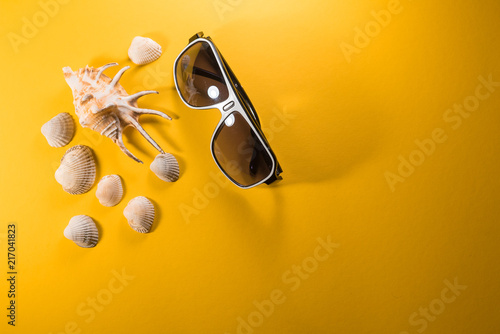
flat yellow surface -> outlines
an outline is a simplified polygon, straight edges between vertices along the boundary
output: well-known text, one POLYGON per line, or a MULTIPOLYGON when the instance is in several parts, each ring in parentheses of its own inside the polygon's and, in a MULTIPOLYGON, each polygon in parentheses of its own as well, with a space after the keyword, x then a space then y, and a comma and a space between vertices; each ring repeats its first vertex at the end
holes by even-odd
POLYGON ((0 1, 0 87, 1 109, 0 134, 0 333, 382 333, 499 333, 500 267, 499 262, 500 49, 500 4, 497 0, 469 1, 394 0, 390 1, 268 1, 227 0, 191 1, 82 1, 72 0, 0 1), (264 130, 283 167, 283 182, 243 191, 224 180, 210 155, 209 141, 220 115, 217 110, 196 111, 185 107, 174 90, 172 62, 194 33, 202 30, 213 38, 249 94, 262 120, 264 130), (70 112, 76 120, 71 94, 62 74, 62 67, 100 66, 115 61, 121 65, 106 71, 111 77, 123 66, 132 65, 120 82, 129 93, 153 89, 161 94, 141 98, 139 106, 163 111, 173 116, 173 121, 145 115, 140 121, 157 142, 180 160, 181 178, 173 185, 159 180, 148 168, 157 153, 133 128, 125 131, 125 145, 146 164, 140 165, 124 155, 112 141, 77 124, 76 136, 66 148, 50 148, 39 128, 59 112, 70 112), (67 195, 53 177, 65 150, 80 143, 93 148, 98 164, 98 179, 109 174, 120 174, 125 184, 125 197, 116 207, 102 207, 95 197, 96 185, 84 195, 67 195), (143 235, 131 230, 122 213, 129 200, 141 195, 152 199, 158 213, 151 234, 143 235), (71 216, 86 213, 96 221, 101 236, 97 247, 84 250, 62 235, 71 216), (163 45, 163 56, 151 65, 136 66, 127 58, 127 50, 134 35, 149 36, 163 45), (15 298, 8 298, 7 228, 16 224, 15 298), (16 301, 15 327, 8 325, 10 300, 16 301))

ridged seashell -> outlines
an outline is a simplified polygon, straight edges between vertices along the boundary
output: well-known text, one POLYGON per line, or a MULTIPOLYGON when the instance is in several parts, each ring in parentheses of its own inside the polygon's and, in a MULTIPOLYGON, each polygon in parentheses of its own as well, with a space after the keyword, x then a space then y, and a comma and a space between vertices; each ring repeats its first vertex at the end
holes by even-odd
POLYGON ((161 180, 168 182, 174 182, 178 180, 179 176, 179 167, 178 163, 176 159, 172 154, 168 153, 163 153, 165 154, 160 154, 156 156, 153 162, 151 163, 150 168, 161 180))
POLYGON ((68 239, 74 241, 78 246, 86 248, 94 247, 98 241, 98 230, 95 223, 91 217, 84 215, 78 215, 71 218, 67 226, 64 231, 64 236, 68 239))
POLYGON ((162 53, 162 49, 160 45, 151 39, 144 37, 138 36, 134 38, 128 51, 129 58, 137 65, 142 65, 150 63, 156 60, 160 57, 162 53))
POLYGON ((75 127, 74 122, 70 114, 66 113, 60 113, 54 117, 42 126, 41 130, 42 134, 46 137, 49 145, 53 147, 62 147, 66 145, 70 142, 73 137, 75 131, 75 127))
POLYGON ((153 91, 143 91, 129 96, 124 88, 118 82, 129 66, 123 68, 111 79, 102 73, 109 67, 119 65, 115 63, 110 63, 99 68, 85 67, 74 72, 68 67, 63 68, 65 79, 72 90, 74 101, 75 111, 81 125, 99 133, 109 138, 120 147, 125 154, 138 162, 142 162, 125 147, 122 136, 124 128, 131 126, 137 129, 160 153, 164 153, 160 146, 154 141, 142 127, 138 121, 140 115, 148 114, 157 115, 172 120, 169 116, 162 112, 154 110, 137 108, 137 100, 142 96, 159 92, 153 91))
POLYGON ((155 215, 155 211, 154 206, 150 200, 143 196, 139 196, 134 198, 130 200, 123 212, 131 228, 138 232, 143 233, 148 233, 150 230, 154 220, 155 215))
POLYGON ((96 196, 101 204, 106 207, 110 207, 114 206, 120 202, 123 196, 123 188, 122 184, 121 179, 118 175, 108 175, 103 177, 100 181, 97 186, 96 196))
POLYGON ((83 194, 90 190, 94 183, 96 175, 96 167, 92 151, 88 146, 82 145, 77 145, 68 149, 62 158, 60 166, 55 173, 55 177, 58 183, 62 185, 63 190, 71 194, 83 194))

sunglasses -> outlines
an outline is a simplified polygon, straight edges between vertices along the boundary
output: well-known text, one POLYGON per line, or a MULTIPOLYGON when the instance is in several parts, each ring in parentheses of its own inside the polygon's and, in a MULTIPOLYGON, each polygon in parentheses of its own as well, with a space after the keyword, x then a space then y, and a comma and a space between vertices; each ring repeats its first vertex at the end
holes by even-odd
POLYGON ((217 165, 226 177, 239 187, 244 188, 250 188, 263 183, 269 184, 282 178, 280 174, 282 170, 261 128, 260 121, 254 108, 243 88, 210 37, 204 38, 202 31, 190 38, 188 46, 177 57, 174 64, 174 78, 176 89, 183 102, 189 107, 195 109, 206 109, 217 108, 221 113, 221 118, 212 136, 211 143, 211 153, 217 165))

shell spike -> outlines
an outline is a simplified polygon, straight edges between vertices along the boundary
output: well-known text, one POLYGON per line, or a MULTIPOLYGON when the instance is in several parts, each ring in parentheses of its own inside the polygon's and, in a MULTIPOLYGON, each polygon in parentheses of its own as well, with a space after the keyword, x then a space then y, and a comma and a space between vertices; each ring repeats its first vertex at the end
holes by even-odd
POLYGON ((148 114, 160 116, 166 119, 171 120, 172 120, 172 118, 166 114, 162 112, 155 110, 149 109, 145 109, 134 107, 130 107, 130 109, 136 113, 138 115, 143 115, 148 114))
POLYGON ((104 111, 107 110, 108 110, 116 106, 116 104, 112 102, 109 102, 109 103, 102 107, 103 108, 97 109, 96 109, 95 113, 99 113, 104 111))
POLYGON ((131 125, 139 131, 143 137, 147 139, 149 143, 155 147, 159 152, 164 153, 165 153, 162 149, 149 135, 143 128, 138 121, 133 118, 134 117, 129 117, 129 119, 131 123, 131 125))
POLYGON ((84 69, 84 76, 86 76, 90 78, 90 76, 92 73, 92 71, 93 69, 87 65, 86 66, 84 69))
POLYGON ((120 70, 114 77, 112 81, 109 85, 108 87, 113 88, 118 82, 121 78, 124 72, 130 68, 130 66, 126 66, 120 70))
POLYGON ((158 94, 158 92, 156 91, 151 90, 149 91, 143 91, 136 93, 132 95, 127 96, 129 97, 124 98, 125 101, 130 101, 128 102, 136 101, 141 97, 150 94, 158 94))
POLYGON ((74 74, 73 70, 68 66, 67 66, 62 69, 62 70, 65 76, 65 77, 70 76, 74 74))
POLYGON ((96 80, 98 80, 103 72, 108 68, 113 66, 117 66, 119 64, 115 62, 113 63, 109 63, 100 67, 98 72, 96 76, 96 80))
POLYGON ((116 140, 116 143, 125 154, 129 157, 136 161, 142 164, 143 162, 132 154, 125 146, 123 140, 121 132, 118 132, 118 136, 116 140))

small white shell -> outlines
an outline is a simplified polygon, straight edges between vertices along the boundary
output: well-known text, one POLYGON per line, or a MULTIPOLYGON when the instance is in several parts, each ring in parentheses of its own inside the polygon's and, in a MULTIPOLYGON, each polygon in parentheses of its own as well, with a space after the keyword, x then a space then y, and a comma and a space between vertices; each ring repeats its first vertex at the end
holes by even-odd
POLYGON ((55 177, 58 183, 62 185, 63 190, 71 194, 83 194, 90 190, 94 183, 96 175, 96 167, 92 152, 92 151, 88 146, 82 145, 77 145, 68 149, 62 158, 60 166, 55 173, 55 177))
POLYGON ((122 184, 121 179, 118 175, 108 175, 103 177, 100 181, 97 186, 96 195, 99 201, 103 206, 110 207, 114 206, 120 202, 123 196, 123 188, 122 184))
POLYGON ((64 236, 68 239, 74 241, 78 246, 86 248, 94 247, 98 241, 98 230, 95 223, 91 217, 84 215, 78 215, 71 218, 67 226, 64 231, 64 236))
POLYGON ((163 153, 165 154, 160 154, 156 156, 153 162, 151 163, 150 168, 161 180, 169 182, 174 182, 178 180, 179 176, 179 167, 178 163, 176 159, 172 154, 168 153, 163 153))
POLYGON ((75 130, 75 126, 72 118, 69 113, 60 113, 54 117, 42 126, 41 130, 42 134, 46 137, 49 145, 53 147, 62 147, 66 145, 70 142, 74 135, 75 130))
POLYGON ((123 212, 131 228, 138 232, 143 233, 148 233, 150 230, 154 220, 155 214, 154 206, 148 198, 142 196, 138 196, 130 200, 123 212))
POLYGON ((128 51, 129 58, 137 65, 142 65, 150 63, 156 60, 160 57, 162 53, 162 49, 160 45, 151 39, 144 37, 138 36, 134 38, 128 51))

